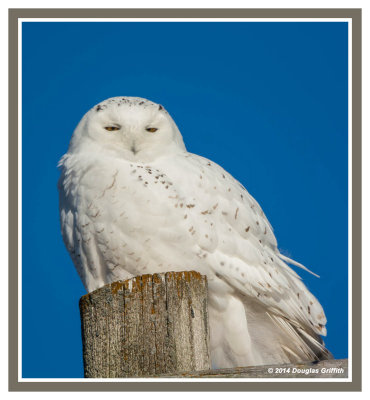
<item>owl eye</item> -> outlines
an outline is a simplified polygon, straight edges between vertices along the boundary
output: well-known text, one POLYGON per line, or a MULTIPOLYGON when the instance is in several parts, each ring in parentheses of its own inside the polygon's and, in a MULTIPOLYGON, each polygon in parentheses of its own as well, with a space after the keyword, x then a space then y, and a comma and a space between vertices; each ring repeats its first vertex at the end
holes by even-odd
POLYGON ((119 127, 115 126, 108 126, 104 128, 108 131, 116 131, 120 129, 119 127))
POLYGON ((159 128, 149 127, 145 129, 149 132, 156 132, 158 129, 159 128))

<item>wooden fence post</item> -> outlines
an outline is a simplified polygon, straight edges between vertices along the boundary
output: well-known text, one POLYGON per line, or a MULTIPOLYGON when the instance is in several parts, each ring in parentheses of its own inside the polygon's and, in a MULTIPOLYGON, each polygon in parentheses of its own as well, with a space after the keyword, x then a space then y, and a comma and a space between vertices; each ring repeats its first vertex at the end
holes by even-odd
POLYGON ((124 281, 114 282, 83 296, 80 300, 84 370, 85 378, 99 378, 134 377, 161 374, 169 374, 210 369, 209 346, 209 332, 207 308, 207 278, 194 271, 171 272, 140 276, 124 281))

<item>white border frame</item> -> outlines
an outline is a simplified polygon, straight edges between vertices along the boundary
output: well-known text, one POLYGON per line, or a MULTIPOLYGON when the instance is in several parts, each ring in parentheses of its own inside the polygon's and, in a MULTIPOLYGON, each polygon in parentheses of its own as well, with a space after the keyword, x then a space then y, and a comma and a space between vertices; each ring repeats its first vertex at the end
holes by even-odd
POLYGON ((352 382, 352 252, 352 18, 18 18, 18 124, 19 128, 18 141, 18 259, 18 377, 18 382, 352 382), (348 28, 348 378, 249 378, 113 378, 94 379, 76 378, 22 378, 22 371, 22 26, 22 22, 153 22, 257 22, 348 22, 348 28))

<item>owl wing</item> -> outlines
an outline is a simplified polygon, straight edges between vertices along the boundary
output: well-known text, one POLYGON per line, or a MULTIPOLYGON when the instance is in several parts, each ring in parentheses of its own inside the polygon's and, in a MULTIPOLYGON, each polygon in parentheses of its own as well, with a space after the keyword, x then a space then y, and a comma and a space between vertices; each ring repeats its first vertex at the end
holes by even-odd
POLYGON ((79 275, 86 289, 90 291, 102 286, 106 283, 101 270, 101 256, 98 251, 97 237, 94 234, 95 229, 94 220, 101 212, 93 201, 96 196, 93 189, 93 185, 89 185, 90 179, 82 181, 82 177, 88 175, 92 167, 91 162, 88 161, 88 156, 79 155, 77 156, 67 154, 63 156, 58 165, 62 169, 60 178, 58 182, 61 231, 64 242, 79 275))
POLYGON ((208 254, 208 263, 216 275, 226 281, 239 292, 264 306, 277 324, 283 324, 287 321, 302 333, 311 332, 309 336, 326 335, 326 318, 320 303, 309 291, 295 272, 286 263, 295 264, 305 269, 305 267, 284 256, 279 252, 273 230, 260 206, 241 184, 216 163, 194 154, 186 153, 178 158, 171 172, 174 181, 181 182, 182 191, 188 195, 187 202, 193 206, 189 211, 191 220, 197 230, 194 239, 202 250, 208 254), (183 171, 187 171, 186 178, 183 171))

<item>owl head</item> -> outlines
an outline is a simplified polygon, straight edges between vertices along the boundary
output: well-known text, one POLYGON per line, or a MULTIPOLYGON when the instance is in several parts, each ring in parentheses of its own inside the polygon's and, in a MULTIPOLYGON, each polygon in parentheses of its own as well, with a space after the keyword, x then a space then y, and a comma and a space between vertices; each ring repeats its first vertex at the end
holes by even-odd
POLYGON ((103 101, 88 111, 82 119, 75 130, 69 148, 69 153, 82 151, 87 152, 107 152, 112 156, 120 157, 131 161, 148 162, 166 154, 186 150, 180 132, 172 118, 162 106, 145 99, 136 97, 114 97, 103 101))

